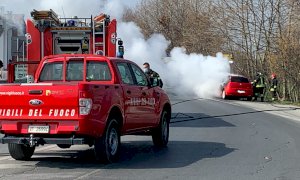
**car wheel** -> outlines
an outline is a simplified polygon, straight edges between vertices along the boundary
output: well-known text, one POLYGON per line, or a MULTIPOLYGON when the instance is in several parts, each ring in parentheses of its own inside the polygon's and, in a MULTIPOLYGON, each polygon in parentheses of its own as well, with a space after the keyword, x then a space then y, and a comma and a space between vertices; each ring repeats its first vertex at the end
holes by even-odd
POLYGON ((153 129, 152 133, 152 137, 153 143, 154 145, 160 147, 164 147, 168 144, 169 138, 169 123, 170 119, 169 118, 168 113, 165 109, 162 113, 159 125, 157 128, 153 129))
POLYGON ((117 161, 119 157, 120 145, 121 145, 120 138, 120 129, 118 123, 116 119, 111 119, 110 121, 109 119, 106 129, 101 138, 97 138, 95 141, 94 146, 94 150, 95 156, 97 161, 100 161, 104 163, 112 163, 117 161))
POLYGON ((8 149, 11 156, 13 158, 16 160, 29 160, 32 156, 35 150, 35 147, 31 147, 26 145, 20 144, 8 144, 8 149))
POLYGON ((57 144, 58 147, 62 149, 67 149, 71 147, 71 145, 69 144, 57 144))
POLYGON ((227 99, 226 93, 224 89, 222 92, 222 99, 227 99))

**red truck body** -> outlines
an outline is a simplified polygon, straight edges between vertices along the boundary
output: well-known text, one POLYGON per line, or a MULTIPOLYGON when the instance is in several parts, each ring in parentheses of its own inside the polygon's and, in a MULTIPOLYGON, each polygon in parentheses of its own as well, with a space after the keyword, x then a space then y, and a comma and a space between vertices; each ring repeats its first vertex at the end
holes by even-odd
MULTIPOLYGON (((105 137, 108 127, 109 121, 114 117, 119 135, 150 132, 155 140, 155 136, 158 136, 157 130, 161 127, 162 119, 165 118, 168 125, 171 114, 171 105, 167 94, 158 86, 152 85, 140 68, 134 63, 128 60, 113 57, 111 58, 102 56, 78 54, 76 55, 65 55, 46 56, 40 63, 35 74, 34 83, 8 84, 0 85, 0 96, 1 100, 0 109, 0 132, 6 135, 1 139, 2 143, 15 144, 26 147, 31 148, 41 144, 61 144, 65 145, 82 144, 86 144, 95 145, 97 139, 105 137)), ((18 158, 12 151, 11 154, 15 159, 25 159, 29 157, 18 158)), ((168 127, 164 131, 168 132, 168 127)), ((110 161, 109 157, 105 157, 110 161)))

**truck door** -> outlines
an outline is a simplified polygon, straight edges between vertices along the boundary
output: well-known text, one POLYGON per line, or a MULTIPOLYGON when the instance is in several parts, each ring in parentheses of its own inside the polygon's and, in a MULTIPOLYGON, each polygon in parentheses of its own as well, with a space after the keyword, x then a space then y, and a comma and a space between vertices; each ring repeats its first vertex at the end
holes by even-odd
POLYGON ((141 120, 145 119, 145 111, 141 105, 141 101, 142 93, 139 86, 136 86, 131 70, 128 64, 129 63, 122 62, 118 62, 116 63, 121 79, 121 84, 124 94, 124 99, 125 125, 125 129, 129 130, 133 130, 138 129, 146 126, 141 123, 141 120))
POLYGON ((144 119, 140 119, 139 122, 139 123, 143 123, 145 127, 145 123, 147 123, 147 126, 151 126, 155 124, 157 121, 157 114, 159 114, 160 113, 155 113, 155 104, 158 103, 158 99, 153 96, 154 92, 154 88, 148 85, 148 81, 146 76, 142 70, 137 66, 134 64, 130 64, 132 70, 135 83, 135 84, 138 88, 141 94, 141 108, 144 113, 145 116, 144 119))

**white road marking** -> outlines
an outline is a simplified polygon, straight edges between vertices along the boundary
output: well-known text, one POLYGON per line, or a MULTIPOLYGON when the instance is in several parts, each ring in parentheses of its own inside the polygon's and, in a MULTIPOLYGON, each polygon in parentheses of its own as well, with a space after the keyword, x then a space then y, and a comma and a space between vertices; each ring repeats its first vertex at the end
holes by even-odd
POLYGON ((25 164, 0 164, 0 169, 9 169, 24 168, 34 168, 36 163, 37 162, 30 164, 28 164, 28 162, 25 164))
POLYGON ((78 177, 73 180, 76 180, 83 179, 88 177, 89 176, 93 174, 101 171, 101 169, 98 169, 94 170, 88 173, 78 177))

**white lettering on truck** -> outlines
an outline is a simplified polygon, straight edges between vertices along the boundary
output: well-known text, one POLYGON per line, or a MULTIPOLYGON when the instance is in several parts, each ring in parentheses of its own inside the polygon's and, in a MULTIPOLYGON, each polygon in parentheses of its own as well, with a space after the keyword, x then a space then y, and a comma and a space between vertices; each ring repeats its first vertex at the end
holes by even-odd
POLYGON ((27 116, 32 117, 41 117, 45 116, 52 117, 74 117, 76 113, 76 109, 49 109, 48 111, 41 109, 29 109, 28 108, 28 113, 26 113, 27 110, 19 109, 0 109, 0 116, 5 117, 19 117, 27 114, 27 116), (46 113, 43 112, 46 111, 46 113))
POLYGON ((50 109, 49 112, 49 116, 53 116, 56 117, 58 116, 63 117, 63 116, 67 117, 71 116, 71 117, 75 116, 76 111, 74 110, 76 109, 70 109, 72 110, 68 109, 50 109))

